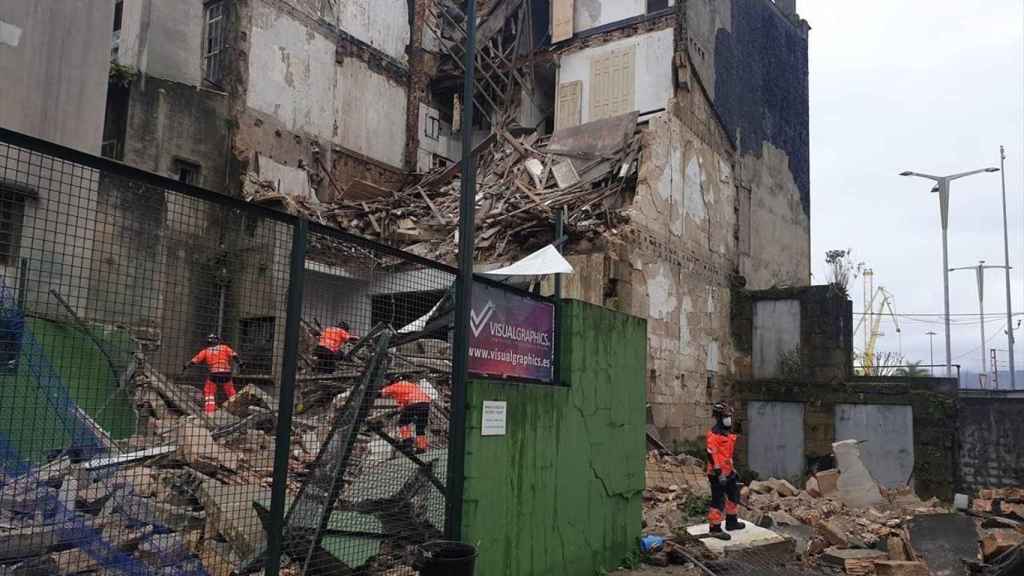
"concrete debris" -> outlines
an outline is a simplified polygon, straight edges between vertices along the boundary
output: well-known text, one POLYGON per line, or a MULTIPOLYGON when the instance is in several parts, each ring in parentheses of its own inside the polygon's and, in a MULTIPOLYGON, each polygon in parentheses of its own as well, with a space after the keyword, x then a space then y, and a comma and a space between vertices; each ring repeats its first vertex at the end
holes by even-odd
POLYGON ((879 550, 861 549, 846 549, 833 547, 825 550, 821 556, 821 560, 823 563, 839 567, 847 574, 854 575, 865 575, 875 573, 875 561, 887 561, 887 556, 885 552, 879 550))
POLYGON ((979 536, 974 518, 966 515, 955 513, 944 514, 922 514, 911 519, 908 524, 910 545, 913 549, 928 566, 931 573, 937 576, 966 576, 968 572, 965 562, 975 562, 979 554, 979 536))
POLYGON ((1024 533, 1013 529, 994 529, 987 532, 981 540, 983 560, 990 561, 995 559, 1004 553, 1024 543, 1024 533))
POLYGON ((878 506, 884 503, 878 484, 873 478, 861 459, 858 440, 845 440, 840 442, 833 443, 833 449, 840 473, 838 481, 839 494, 844 503, 855 508, 867 508, 873 506, 878 506))
MULTIPOLYGON (((635 186, 641 141, 637 134, 637 115, 633 113, 612 119, 593 122, 557 133, 551 138, 534 133, 516 137, 499 126, 477 151, 477 258, 483 260, 510 260, 529 253, 551 242, 553 234, 551 223, 556 212, 566 209, 565 231, 571 242, 598 242, 628 220, 621 209, 635 186)), ((344 197, 327 206, 276 191, 273 186, 250 187, 245 196, 253 203, 283 205, 284 209, 362 236, 395 244, 413 253, 445 261, 453 261, 460 185, 456 163, 453 168, 439 168, 399 192, 364 200, 344 197)))

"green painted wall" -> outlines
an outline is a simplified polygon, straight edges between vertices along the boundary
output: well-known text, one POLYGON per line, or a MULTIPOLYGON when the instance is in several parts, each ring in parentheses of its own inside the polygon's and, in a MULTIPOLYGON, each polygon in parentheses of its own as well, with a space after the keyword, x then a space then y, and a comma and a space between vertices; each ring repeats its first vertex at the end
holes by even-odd
MULTIPOLYGON (((126 393, 116 390, 117 377, 111 371, 108 363, 94 342, 76 328, 37 318, 26 319, 26 327, 42 348, 49 362, 67 387, 70 398, 95 419, 97 423, 116 439, 126 438, 135 432, 135 416, 131 399, 126 393)), ((44 461, 49 451, 66 447, 71 443, 67 427, 48 400, 28 368, 30 360, 25 347, 16 373, 0 372, 0 430, 24 459, 38 463, 44 461)), ((112 332, 99 335, 118 355, 113 359, 126 365, 132 349, 129 337, 125 333, 112 332)))
POLYGON ((463 540, 479 546, 477 574, 489 576, 590 576, 615 567, 636 547, 641 530, 641 508, 644 483, 645 423, 646 321, 575 300, 563 304, 562 337, 563 387, 481 382, 471 382, 468 392, 466 471, 463 528, 463 540), (481 437, 481 413, 484 400, 507 401, 507 436, 481 437))

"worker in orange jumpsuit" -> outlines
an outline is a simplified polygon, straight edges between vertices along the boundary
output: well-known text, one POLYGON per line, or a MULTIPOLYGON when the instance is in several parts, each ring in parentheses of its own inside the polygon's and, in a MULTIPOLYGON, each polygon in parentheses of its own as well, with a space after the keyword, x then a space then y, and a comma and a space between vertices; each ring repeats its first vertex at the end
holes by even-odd
POLYGON ((405 448, 410 450, 413 445, 413 425, 416 433, 415 448, 417 453, 425 453, 429 446, 427 431, 431 401, 430 396, 419 386, 412 382, 399 380, 384 388, 380 394, 384 397, 394 399, 398 404, 400 411, 398 423, 400 437, 405 448))
POLYGON ((348 324, 340 321, 336 326, 329 326, 322 331, 314 354, 317 360, 317 368, 318 372, 327 374, 332 373, 336 370, 337 361, 343 356, 342 349, 347 342, 352 339, 348 324))
POLYGON ((706 440, 709 460, 707 470, 712 496, 708 516, 710 536, 728 541, 732 537, 722 529, 723 511, 725 516, 725 530, 742 530, 746 525, 737 519, 737 509, 740 498, 739 480, 734 467, 733 457, 737 436, 732 430, 733 422, 733 413, 731 408, 723 403, 716 403, 712 409, 712 415, 715 419, 715 424, 707 433, 706 440))
POLYGON ((194 365, 206 365, 208 372, 204 385, 204 413, 213 413, 217 410, 216 397, 218 384, 222 387, 227 398, 232 398, 236 393, 232 376, 233 364, 238 366, 242 365, 236 353, 230 346, 223 344, 217 334, 210 334, 207 338, 208 346, 199 352, 184 368, 187 369, 194 365))

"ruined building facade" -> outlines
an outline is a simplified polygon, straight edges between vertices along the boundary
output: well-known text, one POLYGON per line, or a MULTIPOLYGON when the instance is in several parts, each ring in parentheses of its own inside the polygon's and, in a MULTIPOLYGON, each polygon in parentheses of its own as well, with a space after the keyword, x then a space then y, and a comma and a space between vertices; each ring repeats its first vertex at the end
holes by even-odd
MULTIPOLYGON (((89 90, 88 125, 102 125, 100 142, 72 143, 144 169, 230 195, 248 197, 256 185, 315 207, 385 197, 416 183, 422 173, 459 162, 461 129, 473 129, 476 142, 485 143, 497 129, 546 135, 573 127, 586 136, 589 123, 635 113, 642 143, 634 188, 618 207, 629 221, 598 241, 571 241, 565 248, 577 272, 565 280, 564 294, 648 318, 648 398, 650 419, 665 441, 693 439, 704 431, 708 403, 728 395, 730 381, 750 374, 751 352, 737 344, 731 329, 737 290, 808 285, 810 277, 809 221, 808 26, 797 14, 794 0, 480 0, 477 120, 472 127, 459 127, 461 75, 459 44, 466 33, 458 2, 451 0, 117 0, 102 7, 114 26, 89 26, 91 40, 110 41, 110 66, 82 68, 97 77, 83 84, 106 87, 106 111, 99 90, 89 90)), ((98 181, 92 191, 98 208, 96 239, 115 252, 96 259, 87 293, 91 310, 134 311, 133 327, 164 326, 159 345, 182 347, 166 354, 169 366, 196 344, 203 330, 223 329, 229 339, 255 329, 279 351, 283 302, 242 302, 233 296, 232 282, 260 282, 260 270, 231 270, 231 251, 258 251, 271 261, 283 257, 284 238, 265 246, 252 244, 228 213, 138 200, 145 194, 98 181), (204 322, 187 322, 174 315, 187 301, 125 307, 122 286, 105 293, 104 276, 132 277, 131 293, 145 293, 173 280, 215 304, 204 322), (145 206, 150 225, 127 228, 118 214, 145 206), (155 263, 151 270, 121 269, 141 257, 155 263), (182 247, 220 245, 214 253, 182 247)))

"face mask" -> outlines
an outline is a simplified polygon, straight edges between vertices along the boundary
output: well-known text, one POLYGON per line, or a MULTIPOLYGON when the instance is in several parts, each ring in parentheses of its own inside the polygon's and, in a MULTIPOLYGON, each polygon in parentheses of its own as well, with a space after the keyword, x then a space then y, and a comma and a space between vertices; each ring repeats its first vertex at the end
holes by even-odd
POLYGON ((722 421, 723 426, 727 428, 731 428, 732 424, 732 418, 730 417, 724 417, 722 421))

